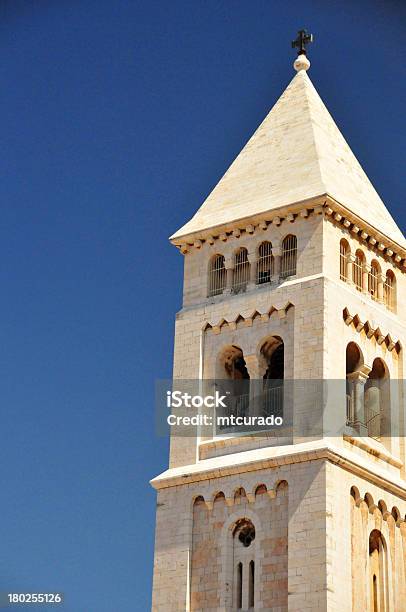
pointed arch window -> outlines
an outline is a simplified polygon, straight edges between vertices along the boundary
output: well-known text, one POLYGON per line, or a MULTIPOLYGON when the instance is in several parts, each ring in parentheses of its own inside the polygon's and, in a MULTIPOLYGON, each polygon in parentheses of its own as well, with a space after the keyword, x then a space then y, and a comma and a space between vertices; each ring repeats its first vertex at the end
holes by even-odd
POLYGON ((248 252, 246 248, 241 248, 234 254, 234 268, 233 272, 232 293, 238 293, 245 292, 249 281, 250 275, 250 264, 248 258, 248 252))
POLYGON ((281 266, 281 278, 286 278, 290 276, 296 275, 297 265, 297 237, 293 235, 289 235, 284 238, 282 243, 281 266))
POLYGON ((270 282, 272 277, 274 273, 274 258, 272 252, 272 243, 268 241, 265 241, 260 244, 258 251, 257 271, 256 280, 257 284, 262 284, 270 282))
POLYGON ((209 284, 208 296, 215 296, 223 293, 226 287, 226 275, 225 260, 223 255, 217 254, 210 260, 209 265, 209 273, 208 286, 209 284))

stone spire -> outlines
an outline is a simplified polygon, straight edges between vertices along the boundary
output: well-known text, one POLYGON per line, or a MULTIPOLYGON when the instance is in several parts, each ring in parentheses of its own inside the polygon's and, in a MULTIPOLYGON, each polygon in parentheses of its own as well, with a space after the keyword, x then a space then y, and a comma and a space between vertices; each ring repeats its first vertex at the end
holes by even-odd
POLYGON ((314 87, 307 73, 310 63, 305 54, 301 53, 293 64, 297 73, 280 98, 192 219, 170 238, 177 244, 181 243, 179 239, 191 235, 197 238, 212 228, 227 230, 238 220, 260 215, 321 196, 330 196, 356 219, 363 221, 401 247, 406 248, 405 238, 363 170, 314 87))

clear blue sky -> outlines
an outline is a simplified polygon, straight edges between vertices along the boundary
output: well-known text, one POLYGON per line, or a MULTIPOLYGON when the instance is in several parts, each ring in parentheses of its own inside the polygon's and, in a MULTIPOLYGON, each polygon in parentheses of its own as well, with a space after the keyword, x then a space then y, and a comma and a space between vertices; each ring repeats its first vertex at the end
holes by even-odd
POLYGON ((147 481, 167 466, 167 440, 155 438, 153 426, 153 380, 171 376, 174 315, 181 303, 182 256, 167 242, 167 236, 187 220, 204 199, 293 76, 291 40, 303 25, 315 33, 310 76, 349 142, 401 227, 405 225, 404 121, 406 4, 389 0, 343 1, 336 0, 148 2, 124 0, 4 0, 0 1, 0 294, 1 450, 0 591, 65 591, 67 602, 61 609, 71 612, 125 612, 150 610, 155 495, 147 481))

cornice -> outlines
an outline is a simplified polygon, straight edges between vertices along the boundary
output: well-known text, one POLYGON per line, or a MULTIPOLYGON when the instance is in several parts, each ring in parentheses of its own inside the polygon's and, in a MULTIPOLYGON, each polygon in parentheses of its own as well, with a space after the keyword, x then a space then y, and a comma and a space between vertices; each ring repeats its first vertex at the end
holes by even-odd
POLYGON ((376 467, 376 463, 370 466, 360 460, 359 456, 336 446, 329 444, 324 440, 322 444, 316 443, 298 445, 293 449, 283 453, 275 454, 275 448, 271 447, 222 457, 222 463, 212 459, 204 460, 197 464, 170 469, 150 481, 151 485, 157 490, 182 485, 207 481, 212 479, 266 469, 274 469, 282 466, 313 461, 324 460, 341 467, 347 471, 383 488, 406 501, 406 483, 396 478, 392 478, 376 467), (236 462, 237 455, 245 455, 240 461, 236 462))
POLYGON ((348 208, 327 194, 321 195, 299 202, 289 204, 270 211, 237 219, 232 222, 171 239, 172 243, 185 255, 201 248, 205 242, 211 245, 217 241, 225 242, 230 238, 238 238, 246 233, 251 235, 256 233, 263 234, 272 225, 279 227, 283 222, 293 224, 298 217, 305 219, 314 215, 322 215, 334 224, 358 239, 361 243, 365 243, 369 249, 375 251, 389 260, 402 271, 406 273, 406 249, 355 214, 348 208))

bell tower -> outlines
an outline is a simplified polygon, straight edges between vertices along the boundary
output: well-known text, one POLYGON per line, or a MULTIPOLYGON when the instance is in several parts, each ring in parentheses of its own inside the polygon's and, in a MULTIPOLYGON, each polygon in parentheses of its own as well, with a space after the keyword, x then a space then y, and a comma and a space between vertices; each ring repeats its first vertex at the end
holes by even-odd
POLYGON ((404 352, 406 337, 406 319, 402 305, 406 299, 406 240, 347 144, 308 76, 310 63, 305 50, 312 37, 303 30, 291 45, 298 49, 294 78, 195 215, 170 240, 184 256, 183 306, 176 318, 173 380, 204 381, 239 381, 243 389, 232 404, 239 416, 284 415, 286 427, 244 431, 215 426, 191 436, 172 434, 169 469, 150 482, 158 492, 152 610, 156 612, 227 612, 266 610, 270 612, 406 612, 406 479, 404 352))

